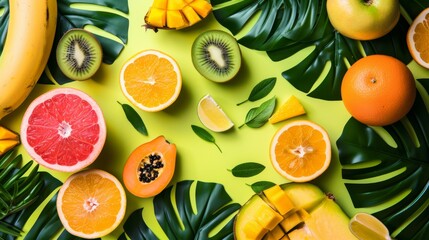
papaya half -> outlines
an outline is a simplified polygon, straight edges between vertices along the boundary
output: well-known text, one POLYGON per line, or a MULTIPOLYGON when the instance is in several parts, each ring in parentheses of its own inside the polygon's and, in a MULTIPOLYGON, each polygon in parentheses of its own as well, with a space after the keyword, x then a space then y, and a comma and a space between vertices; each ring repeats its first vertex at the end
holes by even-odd
POLYGON ((153 197, 158 194, 164 189, 165 189, 170 182, 175 172, 176 156, 176 145, 169 142, 161 135, 154 139, 139 146, 131 153, 126 162, 123 171, 123 178, 124 184, 128 191, 134 195, 143 198, 153 197))

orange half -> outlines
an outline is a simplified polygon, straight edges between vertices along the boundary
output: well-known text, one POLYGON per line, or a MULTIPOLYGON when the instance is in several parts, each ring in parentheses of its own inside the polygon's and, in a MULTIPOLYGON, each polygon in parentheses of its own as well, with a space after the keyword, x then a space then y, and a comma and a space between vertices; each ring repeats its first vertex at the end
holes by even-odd
POLYGON ((156 50, 147 50, 140 52, 127 61, 122 68, 120 75, 120 84, 122 91, 129 101, 139 108, 145 111, 152 112, 160 111, 166 108, 175 102, 179 95, 181 90, 182 82, 181 72, 177 63, 174 59, 166 54, 156 50))
POLYGON ((275 134, 272 140, 270 148, 270 157, 273 167, 279 174, 292 181, 297 182, 305 182, 310 181, 321 175, 329 166, 331 158, 331 146, 329 137, 326 131, 320 126, 313 122, 305 120, 297 120, 289 123, 280 128, 275 134))
POLYGON ((407 42, 408 48, 414 60, 420 65, 424 67, 429 69, 429 43, 428 45, 429 39, 429 8, 424 9, 414 20, 410 26, 407 35, 407 42))
POLYGON ((60 189, 57 199, 57 209, 60 220, 67 231, 75 236, 83 238, 99 238, 109 234, 120 224, 124 217, 126 209, 126 197, 124 189, 118 179, 109 173, 102 170, 92 169, 75 173, 68 178, 60 189))

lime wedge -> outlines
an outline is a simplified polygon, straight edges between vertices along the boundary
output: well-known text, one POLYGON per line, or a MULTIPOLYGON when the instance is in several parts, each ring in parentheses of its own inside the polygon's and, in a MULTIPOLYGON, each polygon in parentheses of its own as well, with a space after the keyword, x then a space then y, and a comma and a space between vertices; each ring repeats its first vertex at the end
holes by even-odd
POLYGON ((234 125, 230 119, 212 97, 208 94, 199 101, 198 106, 198 116, 203 125, 211 130, 215 132, 222 132, 227 130, 233 127, 234 125))
POLYGON ((379 220, 371 214, 363 213, 358 213, 349 221, 349 227, 352 233, 360 240, 369 240, 367 239, 376 240, 391 240, 389 232, 386 226, 379 220))

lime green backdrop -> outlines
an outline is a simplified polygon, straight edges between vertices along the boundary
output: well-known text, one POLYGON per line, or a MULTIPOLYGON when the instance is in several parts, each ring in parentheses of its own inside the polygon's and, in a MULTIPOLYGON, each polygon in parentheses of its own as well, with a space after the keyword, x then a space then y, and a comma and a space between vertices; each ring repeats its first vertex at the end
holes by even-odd
MULTIPOLYGON (((144 0, 129 0, 129 41, 118 59, 111 65, 104 64, 92 79, 85 81, 68 83, 63 87, 71 87, 83 90, 95 99, 103 110, 107 126, 107 140, 99 158, 89 167, 103 169, 113 174, 122 181, 122 168, 128 156, 137 146, 162 134, 171 142, 177 145, 178 154, 176 171, 172 183, 184 180, 197 180, 224 184, 227 191, 235 202, 242 204, 254 193, 248 185, 261 180, 282 184, 288 181, 276 173, 271 166, 269 158, 269 147, 272 136, 285 122, 281 122, 273 125, 268 123, 257 129, 247 127, 237 128, 243 123, 248 110, 273 96, 277 97, 277 105, 282 104, 289 96, 294 95, 300 100, 308 114, 294 119, 306 119, 316 122, 325 128, 330 135, 333 152, 331 165, 325 173, 314 182, 325 191, 334 193, 338 202, 350 217, 358 211, 374 212, 374 209, 354 209, 341 177, 341 168, 335 143, 341 134, 344 125, 350 117, 341 101, 327 101, 311 98, 296 89, 281 76, 281 72, 299 62, 307 51, 280 62, 272 62, 265 53, 251 50, 241 46, 243 65, 237 77, 226 83, 215 83, 203 78, 192 65, 191 56, 191 46, 197 35, 209 29, 225 29, 217 23, 212 14, 201 22, 190 28, 181 30, 161 30, 156 33, 143 27, 145 15, 152 1, 144 0), (119 84, 119 76, 120 70, 125 61, 138 52, 147 49, 161 50, 176 59, 182 71, 183 87, 179 97, 175 103, 164 111, 153 113, 138 111, 146 125, 149 135, 145 136, 137 132, 127 120, 121 107, 117 102, 129 103, 122 93, 119 84), (197 103, 205 94, 211 94, 235 124, 234 128, 224 133, 212 133, 221 149, 222 153, 214 145, 199 138, 191 129, 192 124, 202 126, 197 116, 197 103), (237 107, 236 104, 246 99, 255 84, 269 77, 277 77, 276 86, 269 96, 257 102, 248 102, 237 107), (267 167, 262 173, 250 178, 235 178, 228 170, 243 162, 259 162, 267 167)), ((2 125, 19 132, 22 115, 31 101, 39 95, 60 85, 51 86, 39 84, 20 108, 2 121, 2 125)), ((132 211, 142 207, 151 208, 151 199, 141 199, 128 194, 126 219, 132 211)), ((415 78, 428 77, 429 73, 412 62, 409 66, 413 71, 415 78)), ((50 172, 63 182, 69 174, 52 171, 41 167, 41 169, 50 172)), ((105 239, 116 239, 123 230, 121 226, 105 239)), ((20 145, 19 150, 26 162, 32 160, 20 145)), ((31 225, 31 221, 27 224, 26 229, 31 225)), ((151 210, 144 213, 151 214, 151 210)))

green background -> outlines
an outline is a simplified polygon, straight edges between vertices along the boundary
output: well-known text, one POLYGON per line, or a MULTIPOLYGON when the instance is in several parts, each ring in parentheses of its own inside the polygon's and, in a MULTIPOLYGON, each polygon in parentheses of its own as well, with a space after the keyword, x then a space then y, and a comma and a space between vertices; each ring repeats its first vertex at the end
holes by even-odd
MULTIPOLYGON (((62 87, 72 87, 82 90, 95 99, 103 111, 107 126, 107 140, 99 158, 88 168, 98 168, 108 171, 122 181, 122 169, 129 154, 138 146, 163 134, 169 141, 177 145, 178 155, 176 169, 172 184, 182 180, 198 180, 223 184, 234 201, 243 204, 254 194, 249 185, 258 181, 269 181, 280 184, 288 181, 276 173, 272 167, 269 158, 269 146, 275 131, 288 122, 298 119, 307 119, 317 123, 326 129, 330 137, 333 151, 331 165, 325 173, 313 182, 325 191, 333 193, 337 201, 349 216, 360 211, 372 212, 376 209, 354 209, 341 176, 341 168, 335 143, 340 136, 344 126, 350 117, 341 101, 326 101, 309 97, 297 90, 281 76, 281 72, 297 64, 308 51, 303 51, 288 59, 278 62, 271 61, 265 53, 249 49, 241 46, 242 60, 242 67, 238 75, 228 83, 215 83, 203 78, 192 65, 191 48, 193 41, 200 33, 212 29, 228 30, 222 27, 211 14, 201 22, 189 28, 180 30, 161 30, 157 32, 144 29, 144 16, 150 7, 151 1, 129 0, 129 15, 122 15, 128 17, 130 21, 128 42, 118 59, 111 65, 104 64, 91 80, 69 83, 63 86, 38 84, 26 101, 15 112, 2 119, 2 125, 19 132, 22 115, 31 101, 41 94, 53 88, 62 87), (122 65, 135 54, 145 49, 154 49, 159 50, 173 57, 178 63, 182 72, 183 84, 180 95, 176 102, 164 111, 152 113, 137 110, 147 126, 149 136, 144 136, 137 132, 127 120, 121 107, 117 102, 132 104, 122 94, 119 84, 119 75, 122 65), (248 110, 259 105, 264 101, 276 96, 278 106, 287 100, 293 94, 302 102, 307 114, 293 119, 275 124, 267 124, 257 129, 247 127, 237 128, 243 123, 248 110), (211 133, 222 150, 222 154, 214 145, 199 138, 191 129, 191 125, 203 126, 197 116, 197 103, 205 94, 210 94, 223 109, 235 124, 234 128, 224 133, 211 133), (246 99, 255 84, 268 77, 277 77, 276 87, 267 97, 256 102, 248 102, 239 106, 235 105, 246 99), (236 178, 228 170, 241 163, 258 162, 266 166, 265 170, 256 176, 248 178, 236 178)), ((124 220, 135 210, 142 207, 151 209, 151 199, 142 199, 127 193, 127 213, 124 220)), ((414 61, 409 64, 415 78, 429 77, 429 72, 418 66, 414 61)), ((50 172, 63 182, 70 174, 51 171, 41 166, 41 170, 50 172)), ((121 225, 105 239, 116 239, 123 230, 121 225)), ((26 161, 32 160, 20 145, 19 151, 26 161)), ((33 221, 29 221, 24 230, 28 229, 33 221)), ((150 210, 143 214, 154 214, 150 210)))

